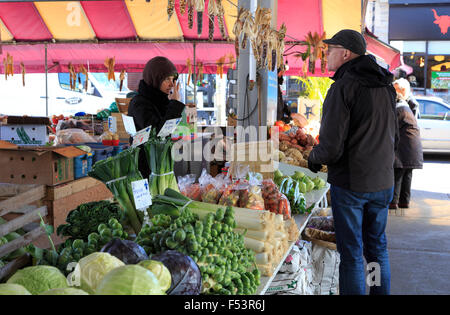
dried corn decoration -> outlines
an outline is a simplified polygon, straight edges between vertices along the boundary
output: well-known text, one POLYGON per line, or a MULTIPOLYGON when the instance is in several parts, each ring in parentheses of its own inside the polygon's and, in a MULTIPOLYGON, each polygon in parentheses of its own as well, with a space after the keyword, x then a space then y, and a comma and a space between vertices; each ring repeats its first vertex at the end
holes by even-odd
POLYGON ((120 91, 122 91, 123 85, 123 83, 125 79, 125 69, 121 70, 119 77, 120 81, 120 91))
POLYGON ((219 60, 217 60, 217 74, 220 75, 221 80, 222 79, 224 71, 224 65, 226 56, 222 56, 224 57, 219 58, 219 60))
POLYGON ((88 82, 89 78, 88 77, 88 73, 86 69, 82 64, 80 67, 80 73, 84 74, 85 76, 84 89, 87 93, 88 87, 88 82))
POLYGON ((321 72, 324 73, 326 72, 327 68, 327 48, 323 48, 325 49, 322 49, 321 64, 321 72))
POLYGON ((236 64, 236 60, 235 56, 231 53, 229 53, 226 57, 228 58, 228 62, 231 68, 232 67, 234 69, 236 64))
POLYGON ((215 15, 216 17, 219 13, 219 9, 217 5, 217 1, 215 0, 210 0, 208 6, 208 13, 209 29, 208 38, 211 43, 213 41, 214 31, 214 23, 215 15))
POLYGON ((277 54, 277 63, 279 66, 283 65, 284 67, 284 62, 283 58, 285 47, 285 38, 287 29, 285 23, 282 23, 278 32, 277 54))
POLYGON ((187 65, 186 63, 188 70, 188 75, 187 84, 189 85, 192 75, 192 64, 190 59, 188 57, 187 61, 187 65))
POLYGON ((22 76, 22 81, 24 88, 25 86, 25 73, 26 73, 24 64, 22 61, 20 64, 22 76))
POLYGON ((218 13, 217 15, 219 28, 222 38, 226 39, 227 40, 229 39, 227 34, 225 30, 225 22, 224 20, 225 10, 222 4, 221 0, 216 0, 218 8, 218 13))
POLYGON ((204 67, 203 63, 202 62, 198 62, 197 65, 198 80, 201 82, 203 81, 204 67))
POLYGON ((115 82, 115 75, 114 71, 115 61, 115 57, 111 58, 106 58, 104 64, 105 66, 108 70, 108 80, 114 80, 115 82))
POLYGON ((187 0, 188 2, 188 25, 189 29, 191 29, 193 28, 194 14, 194 1, 196 0, 187 0))
POLYGON ((205 7, 205 0, 195 0, 195 9, 197 13, 197 31, 198 37, 200 37, 202 33, 203 29, 203 14, 205 7))
POLYGON ((175 0, 168 0, 167 12, 168 16, 168 20, 170 20, 174 12, 175 2, 175 0))
POLYGON ((322 57, 322 51, 324 47, 324 44, 322 40, 325 39, 326 34, 325 33, 321 35, 319 35, 316 31, 313 35, 310 31, 307 35, 305 40, 308 45, 312 48, 310 53, 308 66, 309 68, 309 72, 314 74, 315 72, 315 65, 316 59, 317 61, 321 55, 322 57))
POLYGON ((76 77, 77 77, 74 66, 73 67, 72 63, 70 63, 68 64, 68 68, 70 83, 70 88, 71 90, 75 90, 76 84, 76 77))
POLYGON ((6 81, 8 76, 12 76, 14 75, 13 60, 13 56, 8 53, 7 54, 7 55, 3 60, 5 75, 5 79, 6 81))
POLYGON ((186 8, 186 0, 180 0, 180 14, 183 15, 185 14, 186 8))

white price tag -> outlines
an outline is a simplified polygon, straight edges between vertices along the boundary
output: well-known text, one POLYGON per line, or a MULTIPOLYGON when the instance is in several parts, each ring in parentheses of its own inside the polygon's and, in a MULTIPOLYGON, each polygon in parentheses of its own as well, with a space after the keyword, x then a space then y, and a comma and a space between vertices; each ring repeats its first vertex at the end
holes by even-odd
POLYGON ((122 114, 122 118, 124 126, 126 132, 132 136, 134 136, 136 133, 136 128, 135 126, 133 117, 122 114))
POLYGON ((172 134, 175 130, 182 119, 181 118, 177 118, 175 119, 167 120, 162 128, 158 134, 158 137, 160 137, 164 138, 172 134))
POLYGON ((111 133, 116 133, 117 131, 117 121, 116 117, 110 116, 108 118, 108 128, 111 133))
POLYGON ((136 147, 147 142, 149 139, 151 128, 151 126, 148 127, 136 133, 133 137, 132 147, 136 147))
POLYGON ((149 188, 148 179, 144 179, 142 180, 135 181, 131 183, 135 204, 136 209, 145 209, 151 205, 152 205, 152 200, 149 188))

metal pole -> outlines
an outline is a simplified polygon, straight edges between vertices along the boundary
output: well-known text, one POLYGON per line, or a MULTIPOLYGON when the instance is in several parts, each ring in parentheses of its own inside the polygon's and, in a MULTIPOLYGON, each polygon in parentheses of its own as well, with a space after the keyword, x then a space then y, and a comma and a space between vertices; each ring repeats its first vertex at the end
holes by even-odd
POLYGON ((47 44, 45 44, 45 80, 46 98, 46 116, 48 116, 48 71, 47 54, 47 44))
POLYGON ((196 85, 197 81, 196 64, 196 43, 193 43, 193 56, 194 74, 193 78, 194 92, 194 103, 196 107, 197 105, 197 101, 196 103, 197 97, 197 92, 196 85))

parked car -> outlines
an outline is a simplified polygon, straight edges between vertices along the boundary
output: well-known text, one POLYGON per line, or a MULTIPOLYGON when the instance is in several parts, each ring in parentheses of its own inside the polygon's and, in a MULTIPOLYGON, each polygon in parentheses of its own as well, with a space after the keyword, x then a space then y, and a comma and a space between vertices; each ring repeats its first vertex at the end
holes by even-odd
POLYGON ((425 152, 429 152, 450 153, 450 105, 444 102, 441 98, 421 96, 416 96, 415 98, 419 103, 418 124, 420 128, 423 150, 425 152))

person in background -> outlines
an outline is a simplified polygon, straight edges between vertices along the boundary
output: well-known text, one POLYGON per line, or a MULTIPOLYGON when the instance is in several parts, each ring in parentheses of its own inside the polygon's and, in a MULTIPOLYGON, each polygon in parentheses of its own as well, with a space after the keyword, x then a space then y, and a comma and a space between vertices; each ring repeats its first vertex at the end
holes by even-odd
POLYGON ((390 204, 390 209, 405 208, 409 208, 411 192, 412 173, 414 169, 421 169, 423 166, 423 155, 420 134, 420 129, 418 126, 417 121, 407 101, 411 93, 409 83, 405 78, 400 78, 393 83, 397 93, 397 101, 396 110, 399 128, 399 143, 396 151, 394 169, 395 167, 395 182, 393 199, 390 204))
POLYGON ((277 98, 277 120, 280 121, 280 120, 284 122, 284 123, 288 123, 292 120, 290 119, 291 112, 289 108, 285 102, 284 103, 281 87, 284 81, 284 76, 283 78, 284 71, 280 69, 278 69, 278 84, 277 91, 278 89, 277 98))
MULTIPOLYGON (((158 133, 168 119, 181 118, 185 105, 180 100, 179 85, 176 81, 178 77, 177 71, 173 63, 165 57, 157 56, 148 61, 143 71, 143 78, 139 83, 138 94, 133 97, 128 108, 128 116, 133 117, 136 129, 138 131, 150 126, 158 133)), ((139 169, 144 178, 148 177, 150 173, 149 167, 143 150, 141 150, 139 160, 139 169)))
POLYGON ((331 201, 335 227, 337 247, 341 260, 339 270, 339 292, 343 295, 357 295, 366 293, 366 281, 363 255, 368 265, 377 266, 379 283, 370 286, 370 294, 390 294, 390 269, 385 232, 388 215, 388 208, 393 196, 395 146, 398 135, 397 119, 395 113, 395 90, 392 85, 393 74, 379 66, 373 56, 366 55, 366 43, 362 34, 353 30, 341 30, 330 39, 324 41, 328 46, 328 70, 336 73, 332 78, 334 82, 328 92, 323 105, 323 113, 319 136, 319 143, 310 153, 308 160, 308 168, 313 172, 318 172, 325 163, 328 167, 328 181, 331 185, 331 201))

